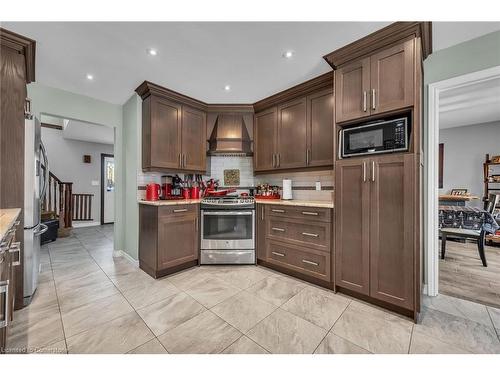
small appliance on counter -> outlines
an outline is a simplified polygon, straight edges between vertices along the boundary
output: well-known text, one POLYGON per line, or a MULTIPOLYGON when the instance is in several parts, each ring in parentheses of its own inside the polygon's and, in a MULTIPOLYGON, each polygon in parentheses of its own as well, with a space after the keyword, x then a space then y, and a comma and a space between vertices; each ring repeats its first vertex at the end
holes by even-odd
POLYGON ((146 198, 144 198, 148 201, 156 201, 160 199, 161 192, 161 188, 159 184, 155 183, 151 183, 146 186, 146 198))
POLYGON ((292 198, 292 180, 290 179, 283 179, 282 188, 282 199, 285 200, 291 200, 292 198))

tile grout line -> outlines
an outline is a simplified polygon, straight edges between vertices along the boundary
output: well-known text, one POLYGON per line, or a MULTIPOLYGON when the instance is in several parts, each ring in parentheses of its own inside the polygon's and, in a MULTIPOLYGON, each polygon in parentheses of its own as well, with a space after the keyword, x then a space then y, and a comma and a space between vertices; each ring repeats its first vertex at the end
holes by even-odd
POLYGON ((486 311, 487 311, 489 317, 492 324, 493 330, 495 331, 497 338, 500 344, 500 338, 499 331, 497 331, 497 329, 495 325, 491 316, 491 314, 488 307, 486 307, 486 311))
POLYGON ((408 346, 407 354, 410 354, 411 347, 413 338, 413 334, 415 326, 415 324, 413 324, 412 327, 410 335, 410 338, 408 346))

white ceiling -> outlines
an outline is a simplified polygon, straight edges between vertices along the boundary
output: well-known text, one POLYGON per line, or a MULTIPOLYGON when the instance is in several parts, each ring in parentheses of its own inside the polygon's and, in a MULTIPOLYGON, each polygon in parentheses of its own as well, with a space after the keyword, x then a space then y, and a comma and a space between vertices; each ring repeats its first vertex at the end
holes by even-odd
MULTIPOLYGON (((210 103, 251 103, 331 70, 321 56, 389 24, 388 22, 284 22, 252 23, 148 22, 103 22, 68 23, 64 22, 3 22, 1 26, 37 40, 36 80, 40 83, 122 105, 142 81, 147 80, 210 103), (283 59, 282 52, 291 49, 296 55, 290 60, 283 59), (149 56, 145 51, 151 47, 157 48, 158 56, 149 56), (89 82, 86 78, 87 73, 93 74, 94 80, 89 82), (229 92, 223 91, 226 84, 232 86, 229 92)), ((433 29, 434 50, 438 50, 487 33, 500 29, 500 22, 454 22, 450 23, 436 22, 433 29)))
POLYGON ((440 94, 439 103, 439 123, 440 129, 444 129, 496 121, 500 121, 500 78, 497 78, 446 91, 440 94))

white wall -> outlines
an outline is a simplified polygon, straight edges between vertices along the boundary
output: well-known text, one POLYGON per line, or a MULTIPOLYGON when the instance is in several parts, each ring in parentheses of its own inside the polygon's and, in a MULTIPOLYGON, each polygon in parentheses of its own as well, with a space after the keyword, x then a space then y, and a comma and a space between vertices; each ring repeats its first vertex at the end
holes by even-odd
MULTIPOLYGON (((440 189, 440 193, 447 193, 454 188, 467 188, 471 194, 482 198, 484 193, 483 176, 483 164, 486 152, 492 155, 500 155, 500 122, 491 122, 493 123, 479 124, 467 126, 444 129, 440 130, 440 143, 444 143, 443 184, 443 189, 440 189)), ((478 207, 482 207, 482 200, 471 200, 470 205, 478 207)))
POLYGON ((101 188, 100 184, 101 174, 101 153, 113 154, 113 145, 73 140, 66 139, 62 137, 62 131, 60 130, 42 127, 42 138, 48 154, 50 170, 61 180, 65 182, 73 182, 73 194, 94 194, 92 201, 92 218, 94 222, 100 223, 100 210, 101 188), (83 155, 91 155, 91 163, 83 163, 83 155), (99 181, 99 186, 93 186, 92 184, 92 180, 99 181))

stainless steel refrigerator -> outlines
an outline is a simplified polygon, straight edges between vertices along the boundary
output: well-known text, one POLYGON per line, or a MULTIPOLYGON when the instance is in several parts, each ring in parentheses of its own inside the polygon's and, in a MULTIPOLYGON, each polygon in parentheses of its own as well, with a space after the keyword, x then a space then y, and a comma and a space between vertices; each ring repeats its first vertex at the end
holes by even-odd
POLYGON ((48 183, 49 171, 48 159, 41 138, 41 126, 39 120, 35 118, 27 111, 25 118, 25 148, 24 191, 25 196, 24 211, 24 306, 30 303, 37 288, 38 280, 38 276, 40 269, 40 236, 47 230, 47 226, 41 223, 41 207, 48 183))

